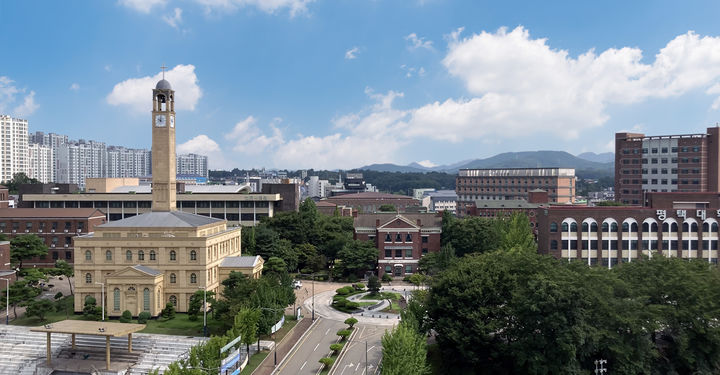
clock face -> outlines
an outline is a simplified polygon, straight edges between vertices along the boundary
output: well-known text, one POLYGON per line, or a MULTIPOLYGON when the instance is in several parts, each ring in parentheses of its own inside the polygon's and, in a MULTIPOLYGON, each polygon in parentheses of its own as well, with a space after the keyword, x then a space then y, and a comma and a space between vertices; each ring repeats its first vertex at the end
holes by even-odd
POLYGON ((166 116, 164 115, 157 115, 155 119, 155 125, 158 127, 165 127, 166 125, 166 116))
POLYGON ((174 128, 175 122, 175 120, 174 115, 170 115, 170 127, 174 128))

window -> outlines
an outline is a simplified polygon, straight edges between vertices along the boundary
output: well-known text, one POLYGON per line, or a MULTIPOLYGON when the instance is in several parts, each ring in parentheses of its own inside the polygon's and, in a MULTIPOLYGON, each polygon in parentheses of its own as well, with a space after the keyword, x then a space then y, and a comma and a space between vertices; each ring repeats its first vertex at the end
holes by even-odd
POLYGON ((84 222, 78 222, 77 224, 77 228, 79 232, 82 232, 84 229, 84 222))
POLYGON ((651 153, 655 154, 658 153, 658 149, 656 148, 652 148, 651 151, 651 153))
POLYGON ((114 311, 119 311, 120 309, 120 290, 119 288, 115 288, 113 292, 113 307, 114 311))
POLYGON ((609 224, 607 222, 603 222, 605 223, 602 223, 602 231, 603 233, 607 233, 609 230, 609 224))
POLYGON ((190 260, 193 261, 197 260, 197 252, 195 250, 191 250, 190 253, 190 260))
POLYGON ((92 275, 90 273, 86 273, 85 278, 85 282, 88 284, 92 283, 92 275))
POLYGON ((385 242, 391 242, 391 237, 389 233, 387 233, 385 238, 385 242))
POLYGON ((412 253, 412 249, 406 249, 405 252, 405 257, 408 258, 412 258, 413 254, 412 253))
POLYGON ((661 153, 666 153, 668 152, 668 148, 667 147, 663 147, 662 149, 661 147, 661 153))
POLYGON ((408 274, 412 273, 412 266, 410 265, 406 265, 405 268, 405 273, 408 274))
POLYGON ((562 231, 564 232, 568 232, 569 229, 568 224, 569 223, 563 222, 562 225, 562 231))
POLYGON ((171 273, 170 276, 170 283, 172 284, 176 283, 176 275, 173 273, 171 273))
POLYGON ((422 248, 422 254, 424 255, 428 253, 428 248, 422 248))
POLYGON ((156 260, 156 254, 154 250, 151 250, 149 254, 150 260, 152 261, 156 260))
POLYGON ((142 250, 138 251, 138 260, 142 261, 143 259, 144 261, 144 252, 145 251, 142 250))
POLYGON ((594 233, 598 232, 598 227, 597 223, 593 222, 590 225, 590 232, 594 233))
POLYGON ((177 306, 177 297, 175 295, 171 295, 169 298, 169 303, 170 303, 175 306, 177 306))
POLYGON ((190 283, 193 284, 197 283, 197 277, 195 273, 191 273, 190 278, 190 283))
POLYGON ((143 310, 146 311, 150 311, 150 290, 147 288, 146 287, 143 291, 143 310))
POLYGON ((421 242, 424 243, 428 243, 429 237, 427 236, 422 236, 421 238, 421 242))
POLYGON ((589 226, 587 222, 583 222, 585 223, 582 223, 582 229, 583 233, 585 233, 589 231, 589 226))
POLYGON ((577 232, 577 223, 574 222, 570 224, 570 232, 577 232))
POLYGON ((57 254, 60 254, 56 251, 54 251, 52 255, 53 260, 55 260, 59 259, 59 255, 57 254))
POLYGON ((86 250, 85 253, 85 260, 92 260, 92 254, 90 250, 86 250))
POLYGON ((408 234, 406 234, 405 242, 412 242, 412 236, 409 232, 408 234))
POLYGON ((71 260, 72 258, 72 252, 70 251, 66 251, 65 254, 65 259, 67 260, 71 260))
POLYGON ((395 249, 395 257, 400 258, 402 257, 402 249, 395 249))
POLYGON ((129 250, 127 250, 126 253, 126 260, 128 261, 132 261, 132 252, 129 250))
POLYGON ((558 244, 557 240, 551 240, 550 243, 550 249, 553 250, 557 250, 558 246, 558 244))
POLYGON ((392 256, 392 250, 390 249, 385 249, 385 258, 391 258, 392 256))
POLYGON ((173 250, 171 250, 169 254, 170 259, 171 261, 175 261, 176 259, 176 252, 173 250))
POLYGON ((384 272, 389 274, 393 271, 392 270, 390 265, 386 265, 384 270, 386 271, 384 272))
POLYGON ((111 261, 112 259, 112 252, 109 250, 107 250, 105 256, 106 254, 106 259, 107 261, 111 261))
POLYGON ((399 233, 397 233, 395 237, 395 242, 401 242, 402 240, 401 234, 399 233))

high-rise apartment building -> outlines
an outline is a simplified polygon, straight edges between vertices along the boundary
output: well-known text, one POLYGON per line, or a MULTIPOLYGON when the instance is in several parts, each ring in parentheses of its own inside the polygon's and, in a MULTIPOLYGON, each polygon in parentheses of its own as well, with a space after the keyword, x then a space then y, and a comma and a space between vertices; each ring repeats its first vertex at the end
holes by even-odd
POLYGON ((28 165, 28 121, 23 119, 13 118, 6 115, 0 115, 0 181, 7 181, 13 178, 16 173, 27 173, 28 165))
POLYGON ((626 204, 643 205, 646 192, 718 192, 720 188, 720 127, 707 128, 707 133, 681 135, 649 136, 638 133, 616 133, 615 142, 615 200, 626 204))
POLYGON ((208 177, 208 157, 206 156, 191 153, 189 154, 181 154, 177 155, 176 167, 178 175, 187 175, 204 177, 208 177))
POLYGON ((35 143, 30 143, 28 146, 28 165, 27 176, 38 180, 43 183, 55 182, 55 161, 52 148, 51 147, 35 143))
POLYGON ((94 141, 86 141, 82 139, 76 142, 61 144, 58 149, 58 165, 57 182, 62 183, 69 183, 76 184, 81 187, 84 187, 86 178, 97 178, 106 176, 106 163, 107 151, 105 143, 94 141))
POLYGON ((151 151, 144 149, 131 149, 115 146, 111 146, 107 148, 107 154, 106 177, 112 178, 135 177, 142 177, 151 175, 151 151))
POLYGON ((505 168, 503 169, 461 169, 456 179, 456 192, 458 196, 457 210, 461 215, 465 210, 466 206, 473 204, 478 200, 527 200, 529 192, 535 189, 541 189, 548 192, 550 202, 561 203, 575 203, 575 170, 571 168, 505 168))

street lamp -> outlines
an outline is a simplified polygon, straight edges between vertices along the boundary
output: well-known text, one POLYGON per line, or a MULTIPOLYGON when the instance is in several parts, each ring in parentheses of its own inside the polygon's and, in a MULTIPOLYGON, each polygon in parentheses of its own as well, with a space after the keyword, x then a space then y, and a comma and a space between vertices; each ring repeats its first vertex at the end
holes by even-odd
POLYGON ((203 306, 203 337, 207 337, 207 326, 206 311, 207 313, 206 304, 206 294, 207 290, 206 287, 198 287, 198 289, 202 289, 204 291, 203 306))
MULTIPOLYGON (((277 348, 276 337, 275 333, 272 333, 274 345, 273 344, 274 360, 274 367, 278 366, 277 365, 277 348)), ((268 308, 260 307, 257 309, 261 310, 280 311, 284 311, 284 309, 280 308, 268 308)), ((258 337, 258 341, 259 343, 259 339, 258 337)))
POLYGON ((315 306, 314 299, 315 295, 314 288, 314 284, 315 278, 317 274, 315 273, 311 274, 300 274, 300 276, 309 276, 311 277, 312 291, 312 321, 314 321, 315 317, 315 306))
POLYGON ((9 284, 10 280, 11 279, 7 278, 2 279, 6 281, 6 325, 9 325, 9 284))
MULTIPOLYGON (((367 340, 364 341, 365 347, 365 374, 368 374, 368 344, 367 340)), ((349 340, 346 341, 349 343, 363 343, 363 341, 349 340)))
POLYGON ((105 307, 104 288, 104 283, 100 282, 95 282, 95 284, 100 284, 101 286, 101 297, 102 315, 102 321, 104 321, 105 315, 105 307))

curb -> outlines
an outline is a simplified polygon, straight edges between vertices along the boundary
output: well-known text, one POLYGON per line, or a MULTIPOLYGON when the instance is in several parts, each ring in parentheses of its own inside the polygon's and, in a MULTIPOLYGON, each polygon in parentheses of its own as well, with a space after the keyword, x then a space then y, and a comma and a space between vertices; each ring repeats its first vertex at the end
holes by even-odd
MULTIPOLYGON (((298 339, 295 344, 291 347, 287 354, 283 357, 276 367, 271 373, 271 375, 275 374, 278 369, 282 368, 283 365, 289 354, 292 353, 303 339, 312 329, 320 320, 319 318, 314 321, 311 324, 305 331, 298 339)), ((281 343, 289 336, 290 332, 289 331, 280 343, 281 343)), ((259 369, 262 365, 262 362, 258 367, 259 369)), ((277 351, 277 344, 275 349, 277 351)), ((269 356, 264 359, 267 360, 269 356)), ((295 328, 293 326, 293 331, 295 328)))
POLYGON ((352 340, 356 334, 359 330, 360 329, 356 327, 348 338, 347 345, 344 345, 343 348, 339 354, 337 358, 333 364, 332 368, 328 371, 328 375, 334 375, 336 372, 337 367, 336 364, 340 362, 343 358, 347 350, 347 346, 348 348, 352 342, 352 340))

